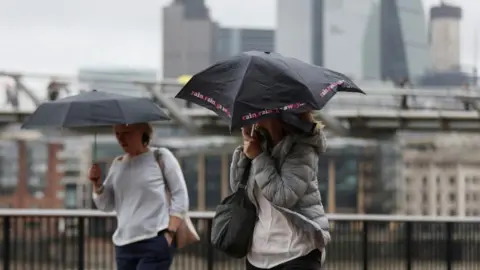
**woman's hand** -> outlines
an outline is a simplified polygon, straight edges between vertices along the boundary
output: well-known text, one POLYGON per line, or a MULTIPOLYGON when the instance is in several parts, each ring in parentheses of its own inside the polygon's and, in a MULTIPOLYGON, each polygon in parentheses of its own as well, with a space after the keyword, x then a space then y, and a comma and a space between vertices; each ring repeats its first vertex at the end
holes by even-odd
POLYGON ((101 169, 97 164, 93 164, 89 170, 88 174, 88 178, 92 183, 94 186, 98 188, 102 184, 101 179, 101 169))
POLYGON ((167 242, 168 246, 171 246, 173 239, 173 237, 170 232, 166 232, 165 231, 164 236, 167 242))
POLYGON ((248 158, 253 160, 256 157, 262 152, 259 140, 257 139, 255 135, 251 136, 252 127, 248 128, 242 128, 243 142, 243 151, 244 153, 248 158))

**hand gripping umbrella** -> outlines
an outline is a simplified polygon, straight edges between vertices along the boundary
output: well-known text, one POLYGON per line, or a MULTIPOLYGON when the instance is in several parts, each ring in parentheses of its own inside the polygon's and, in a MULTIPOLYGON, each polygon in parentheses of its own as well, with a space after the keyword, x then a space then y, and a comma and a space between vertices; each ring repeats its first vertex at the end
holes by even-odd
POLYGON ((119 124, 129 124, 158 121, 163 120, 170 120, 160 107, 147 98, 140 98, 102 92, 94 90, 90 92, 86 92, 54 101, 41 104, 27 120, 22 126, 22 128, 29 129, 50 127, 51 128, 91 129, 119 124))
POLYGON ((263 118, 277 115, 284 111, 297 113, 305 111, 322 109, 331 98, 338 92, 351 92, 364 93, 351 79, 340 73, 322 67, 311 65, 294 58, 285 57, 276 53, 271 53, 253 51, 242 53, 224 61, 218 63, 193 76, 175 97, 186 100, 211 110, 230 121, 230 130, 243 126, 251 124, 263 118))

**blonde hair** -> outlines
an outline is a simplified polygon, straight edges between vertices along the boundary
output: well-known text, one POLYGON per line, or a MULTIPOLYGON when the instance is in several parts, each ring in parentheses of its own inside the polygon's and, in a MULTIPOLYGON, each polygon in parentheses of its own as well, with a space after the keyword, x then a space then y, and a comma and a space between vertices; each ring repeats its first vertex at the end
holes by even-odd
POLYGON ((137 123, 133 124, 127 124, 115 125, 114 129, 117 126, 130 126, 137 130, 141 131, 142 133, 142 143, 147 146, 149 145, 152 140, 153 132, 153 126, 149 123, 137 123))
MULTIPOLYGON (((314 132, 318 132, 318 130, 320 130, 324 128, 324 126, 322 122, 316 120, 312 111, 308 111, 310 112, 306 112, 298 114, 299 119, 303 121, 315 124, 315 127, 314 132)), ((286 134, 290 134, 290 135, 299 133, 298 129, 288 124, 283 123, 283 129, 286 134)))
POLYGON ((317 121, 315 118, 313 111, 308 111, 310 112, 306 112, 299 114, 299 117, 301 120, 316 124, 316 128, 320 129, 324 128, 324 124, 320 121, 317 121))

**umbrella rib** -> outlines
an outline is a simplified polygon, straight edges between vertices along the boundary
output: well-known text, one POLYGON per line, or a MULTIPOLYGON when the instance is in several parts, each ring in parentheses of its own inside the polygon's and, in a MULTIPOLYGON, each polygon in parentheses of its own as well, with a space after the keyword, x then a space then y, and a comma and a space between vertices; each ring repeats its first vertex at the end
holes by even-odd
POLYGON ((126 123, 124 124, 131 124, 129 123, 128 123, 125 112, 124 111, 120 105, 120 104, 117 100, 116 103, 117 107, 118 107, 123 119, 124 119, 126 123))
MULTIPOLYGON (((229 118, 233 117, 233 116, 235 110, 235 106, 236 102, 235 101, 240 93, 243 85, 244 84, 244 80, 241 80, 240 83, 239 90, 235 95, 233 104, 232 108, 231 117, 229 118)), ((251 58, 249 58, 248 63, 243 73, 243 77, 245 77, 247 73, 252 61, 251 58)))
POLYGON ((65 123, 67 119, 72 106, 71 102, 69 105, 68 103, 68 108, 64 115, 63 120, 61 123, 61 126, 62 128, 65 127, 65 123))

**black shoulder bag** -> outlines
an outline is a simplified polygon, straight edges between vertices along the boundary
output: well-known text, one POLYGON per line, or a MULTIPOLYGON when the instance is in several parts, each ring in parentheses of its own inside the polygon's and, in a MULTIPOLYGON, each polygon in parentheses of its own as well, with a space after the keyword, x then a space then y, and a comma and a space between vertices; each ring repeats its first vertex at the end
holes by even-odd
POLYGON ((254 228, 257 220, 257 213, 255 205, 249 199, 246 192, 246 188, 250 172, 251 164, 249 162, 242 176, 241 182, 239 184, 236 192, 227 197, 217 206, 215 215, 212 222, 211 241, 212 245, 216 248, 230 256, 236 258, 243 258, 248 254, 252 241, 254 228))

